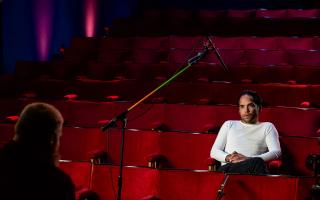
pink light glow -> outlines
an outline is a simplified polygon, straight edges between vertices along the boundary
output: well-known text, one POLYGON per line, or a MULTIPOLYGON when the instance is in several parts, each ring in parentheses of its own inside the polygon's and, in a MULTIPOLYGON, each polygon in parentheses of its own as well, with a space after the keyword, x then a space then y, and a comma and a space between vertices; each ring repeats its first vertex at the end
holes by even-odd
POLYGON ((97 0, 85 0, 85 6, 84 4, 85 14, 85 28, 86 36, 89 37, 93 37, 95 33, 96 22, 97 10, 97 0))
POLYGON ((38 58, 42 61, 47 60, 49 55, 49 50, 51 43, 52 34, 53 18, 53 0, 36 0, 34 4, 34 12, 35 30, 37 46, 38 58))

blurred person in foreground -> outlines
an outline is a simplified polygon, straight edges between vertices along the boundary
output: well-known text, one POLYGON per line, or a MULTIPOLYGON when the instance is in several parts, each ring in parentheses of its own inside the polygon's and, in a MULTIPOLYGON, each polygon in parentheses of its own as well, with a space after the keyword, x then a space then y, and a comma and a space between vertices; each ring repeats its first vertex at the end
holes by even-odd
POLYGON ((73 184, 71 178, 57 167, 59 160, 59 140, 62 133, 63 118, 60 112, 54 106, 44 103, 33 103, 26 106, 23 110, 18 121, 15 126, 15 134, 12 140, 7 143, 0 151, 0 199, 9 200, 23 200, 27 199, 40 200, 75 200, 75 189, 73 184))

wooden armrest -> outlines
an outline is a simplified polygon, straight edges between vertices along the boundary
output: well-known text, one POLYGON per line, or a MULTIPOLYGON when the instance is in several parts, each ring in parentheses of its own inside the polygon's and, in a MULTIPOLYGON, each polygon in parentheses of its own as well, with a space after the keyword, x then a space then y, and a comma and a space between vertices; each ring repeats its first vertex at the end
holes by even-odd
POLYGON ((157 169, 164 167, 165 164, 167 159, 166 158, 165 156, 161 154, 155 153, 156 154, 151 154, 147 156, 148 166, 148 167, 152 168, 157 169))
POLYGON ((217 171, 217 169, 220 163, 218 163, 220 162, 211 157, 210 157, 207 159, 208 171, 217 171))
POLYGON ((155 121, 152 125, 152 130, 161 132, 165 132, 169 130, 170 130, 168 126, 162 122, 158 121, 156 123, 155 121))
POLYGON ((91 163, 96 164, 105 164, 109 163, 109 157, 107 152, 99 150, 96 151, 94 151, 91 155, 91 159, 90 157, 91 163))

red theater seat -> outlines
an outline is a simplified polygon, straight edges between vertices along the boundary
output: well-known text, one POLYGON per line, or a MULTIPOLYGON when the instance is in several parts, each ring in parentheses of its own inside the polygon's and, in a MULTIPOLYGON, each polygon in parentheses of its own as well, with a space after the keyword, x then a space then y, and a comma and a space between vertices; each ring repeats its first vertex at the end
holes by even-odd
POLYGON ((133 49, 146 49, 156 51, 167 51, 169 47, 169 38, 166 36, 162 37, 135 37, 132 42, 133 44, 133 49))
POLYGON ((320 74, 320 70, 319 66, 315 67, 305 66, 295 66, 293 70, 294 70, 294 75, 295 79, 298 83, 307 84, 320 84, 320 78, 319 80, 320 74))
POLYGON ((305 101, 309 100, 309 86, 307 85, 294 85, 296 84, 291 85, 275 83, 272 83, 268 84, 255 84, 257 85, 252 84, 248 86, 251 89, 256 91, 262 96, 264 104, 264 106, 282 106, 295 107, 299 107, 302 102, 305 101), (285 96, 282 94, 286 94, 285 96))
POLYGON ((199 10, 197 13, 197 15, 201 22, 201 20, 206 20, 208 20, 206 21, 218 19, 224 16, 225 13, 226 15, 225 11, 221 10, 199 10))
MULTIPOLYGON (((71 58, 72 59, 54 60, 50 61, 48 64, 48 74, 51 78, 61 80, 68 80, 73 79, 78 75, 83 75, 85 72, 87 68, 88 62, 88 60, 78 60, 71 58)), ((81 57, 81 55, 76 54, 76 55, 81 57)))
POLYGON ((319 128, 319 124, 320 110, 309 109, 289 108, 283 108, 280 107, 276 108, 268 108, 269 120, 274 123, 281 136, 301 136, 310 137, 317 136, 316 133, 319 128))
POLYGON ((264 83, 281 82, 285 83, 293 78, 292 71, 292 66, 288 65, 288 61, 287 56, 285 52, 280 50, 272 50, 260 49, 258 50, 247 50, 245 53, 246 63, 248 67, 248 78, 252 80, 253 82, 258 83, 264 83), (277 74, 276 76, 273 74, 277 74))
POLYGON ((315 45, 314 38, 312 37, 276 37, 278 48, 285 50, 311 50, 315 49, 315 45))
MULTIPOLYGON (((123 178, 122 199, 166 199, 170 200, 179 199, 199 199, 207 200, 215 198, 219 186, 223 179, 223 173, 199 172, 175 170, 157 170, 142 168, 133 168, 125 167, 123 173, 124 174, 123 178)), ((117 194, 117 184, 118 168, 104 165, 94 167, 93 185, 92 189, 97 192, 104 199, 114 198, 117 194)))
POLYGON ((24 99, 19 99, 21 100, 25 100, 29 98, 29 101, 42 100, 47 100, 47 101, 60 99, 58 100, 64 99, 64 95, 71 93, 75 93, 74 88, 73 82, 70 80, 54 79, 48 78, 50 79, 40 79, 33 82, 30 86, 23 89, 23 95, 24 99))
POLYGON ((201 36, 170 36, 169 39, 169 48, 172 49, 185 49, 190 51, 193 49, 202 49, 203 47, 203 41, 205 41, 205 37, 201 36))
POLYGON ((143 73, 144 75, 144 79, 142 79, 142 82, 146 80, 156 81, 160 81, 163 82, 168 79, 176 72, 172 70, 174 69, 170 69, 170 66, 167 61, 160 61, 160 63, 154 63, 147 66, 146 66, 145 70, 146 69, 143 73))
MULTIPOLYGON (((172 170, 156 170, 141 168, 129 168, 125 167, 124 169, 122 197, 125 199, 165 199, 169 200, 180 199, 201 199, 206 200, 217 198, 217 192, 223 182, 225 174, 221 173, 203 172, 172 170)), ((224 199, 255 199, 259 198, 264 200, 271 199, 281 200, 285 199, 289 200, 294 199, 304 199, 308 197, 310 189, 315 180, 310 177, 305 178, 281 176, 263 176, 241 175, 229 175, 224 188, 224 199), (269 192, 271 191, 280 191, 278 192, 269 192)), ((118 169, 115 167, 101 165, 95 166, 93 180, 93 190, 98 192, 102 199, 107 199, 114 198, 117 194, 116 186, 117 182, 118 169)))
MULTIPOLYGON (((164 98, 166 102, 173 104, 181 103, 188 104, 205 104, 216 103, 211 101, 214 94, 213 89, 210 84, 204 82, 192 83, 180 82, 176 82, 178 83, 173 84, 169 87, 165 88, 161 91, 161 93, 164 98), (192 90, 192 94, 190 93, 192 90)), ((202 77, 197 75, 196 73, 196 77, 193 77, 193 78, 202 77)), ((200 65, 198 65, 193 68, 197 68, 201 66, 200 65)), ((192 80, 191 77, 190 76, 190 80, 192 80)))
POLYGON ((309 96, 311 104, 312 105, 318 108, 320 107, 320 85, 310 85, 309 90, 310 88, 310 98, 309 96))
POLYGON ((63 127, 63 134, 61 138, 60 145, 60 151, 62 159, 67 160, 89 161, 94 153, 98 150, 108 150, 108 139, 107 134, 102 132, 97 128, 79 128, 63 127))
MULTIPOLYGON (((160 142, 159 138, 161 133, 150 131, 134 131, 128 130, 125 134, 125 139, 124 164, 131 166, 141 166, 148 167, 148 159, 151 154, 155 155, 161 152, 160 147, 160 142)), ((107 152, 110 157, 111 162, 118 165, 120 162, 120 154, 121 134, 121 130, 111 130, 106 133, 109 135, 110 142, 108 144, 108 148, 107 152)))
POLYGON ((90 63, 87 69, 87 72, 86 77, 90 79, 97 80, 113 80, 122 75, 123 75, 123 71, 124 69, 123 65, 120 64, 115 62, 113 63, 108 62, 110 61, 109 59, 107 62, 101 61, 94 61, 90 63))
MULTIPOLYGON (((142 166, 146 167, 168 169, 166 168, 177 169, 199 169, 206 170, 208 169, 207 160, 210 150, 216 135, 212 134, 183 133, 179 132, 167 132, 145 131, 128 130, 125 134, 125 141, 124 164, 131 166, 142 166), (192 146, 193 151, 189 151, 192 146)), ((121 135, 120 130, 113 130, 108 133, 110 138, 108 154, 113 164, 119 164, 120 160, 120 143, 121 135)))
POLYGON ((289 52, 288 50, 289 61, 292 65, 299 66, 312 66, 314 67, 319 66, 320 62, 320 51, 312 50, 290 50, 289 52))
POLYGON ((204 106, 194 105, 179 105, 169 104, 165 106, 164 115, 164 122, 169 128, 169 130, 181 131, 200 132, 206 132, 205 128, 208 127, 208 124, 211 124, 212 127, 220 127, 225 120, 230 119, 237 119, 238 115, 235 107, 227 106, 210 106, 202 105, 204 106), (194 117, 194 113, 197 113, 197 118, 194 117))
POLYGON ((319 14, 319 9, 288 9, 287 12, 288 18, 295 18, 310 19, 314 19, 318 18, 320 13, 319 14))
POLYGON ((245 38, 241 37, 213 37, 213 41, 215 44, 216 48, 221 49, 242 49, 242 40, 245 38))
POLYGON ((243 37, 242 40, 242 48, 246 50, 249 49, 262 49, 275 50, 278 48, 277 43, 277 39, 274 37, 243 37))
MULTIPOLYGON (((159 193, 159 186, 158 171, 146 168, 141 168, 123 167, 123 175, 122 192, 121 197, 124 199, 141 199, 148 196, 157 196, 159 193)), ((119 167, 115 166, 103 165, 95 165, 93 169, 92 190, 98 193, 102 200, 113 199, 117 197, 117 189, 118 183, 119 167)))
POLYGON ((306 166, 306 161, 307 157, 311 154, 319 154, 320 152, 320 146, 319 139, 314 137, 292 137, 282 136, 284 137, 280 137, 280 139, 283 157, 282 155, 283 166, 281 167, 282 173, 289 174, 308 176, 312 176, 313 175, 313 171, 308 169, 306 166))
POLYGON ((256 18, 274 19, 286 19, 287 17, 287 10, 285 9, 272 10, 264 9, 260 9, 256 10, 256 18))
POLYGON ((162 56, 161 52, 157 50, 143 49, 133 49, 132 56, 132 62, 142 64, 146 64, 159 63, 160 61, 164 61, 165 57, 162 56))
POLYGON ((225 194, 224 199, 228 200, 237 199, 253 199, 257 199, 266 200, 271 199, 280 200, 301 199, 305 199, 309 196, 309 192, 311 187, 314 183, 315 179, 310 177, 308 178, 291 177, 283 176, 261 176, 239 175, 230 175, 228 179, 224 190, 225 194))
POLYGON ((284 51, 277 50, 257 49, 255 50, 246 50, 245 53, 246 58, 245 58, 248 65, 268 66, 273 65, 286 65, 288 64, 288 60, 284 51))
POLYGON ((319 83, 319 79, 320 71, 319 67, 320 63, 320 59, 319 58, 320 52, 315 50, 301 51, 296 50, 296 51, 292 50, 288 52, 289 54, 289 61, 294 67, 294 73, 295 79, 298 83, 317 84, 319 83))
POLYGON ((255 14, 256 9, 255 11, 254 9, 248 10, 233 10, 229 9, 227 12, 227 17, 232 18, 238 19, 249 20, 253 18, 255 14))
POLYGON ((144 49, 134 49, 132 53, 132 58, 131 62, 128 62, 124 64, 127 78, 132 79, 144 80, 144 81, 148 80, 152 80, 160 76, 166 77, 168 74, 168 65, 165 60, 166 60, 165 56, 160 52, 159 51, 144 49))
MULTIPOLYGON (((122 109, 121 104, 117 106, 118 104, 113 105, 113 103, 106 102, 102 103, 83 101, 69 101, 67 102, 62 102, 63 108, 61 108, 61 112, 62 112, 65 119, 65 123, 70 126, 79 127, 97 127, 98 125, 98 121, 104 119, 110 119, 115 115, 122 109), (120 110, 115 109, 114 107, 118 107, 119 109, 120 110)), ((125 108, 123 105, 123 109, 125 108)), ((98 129, 97 132, 99 131, 98 129)))
POLYGON ((200 134, 169 132, 161 133, 160 140, 159 144, 160 144, 160 154, 166 158, 163 168, 189 169, 199 169, 206 170, 208 169, 207 162, 208 154, 215 139, 216 135, 210 134, 200 134), (190 152, 190 147, 193 149, 190 152))

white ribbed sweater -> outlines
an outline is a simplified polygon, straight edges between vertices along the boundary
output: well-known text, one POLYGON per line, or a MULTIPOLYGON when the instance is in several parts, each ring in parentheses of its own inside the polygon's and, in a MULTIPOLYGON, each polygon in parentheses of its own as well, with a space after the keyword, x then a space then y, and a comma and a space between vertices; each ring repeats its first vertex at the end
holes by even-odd
POLYGON ((246 124, 238 120, 229 120, 223 124, 213 145, 210 154, 210 156, 221 162, 223 164, 225 164, 225 157, 235 151, 244 155, 248 157, 261 157, 265 161, 269 161, 281 157, 281 150, 280 146, 278 133, 276 129, 272 123, 268 122, 263 122, 256 124, 246 124))

